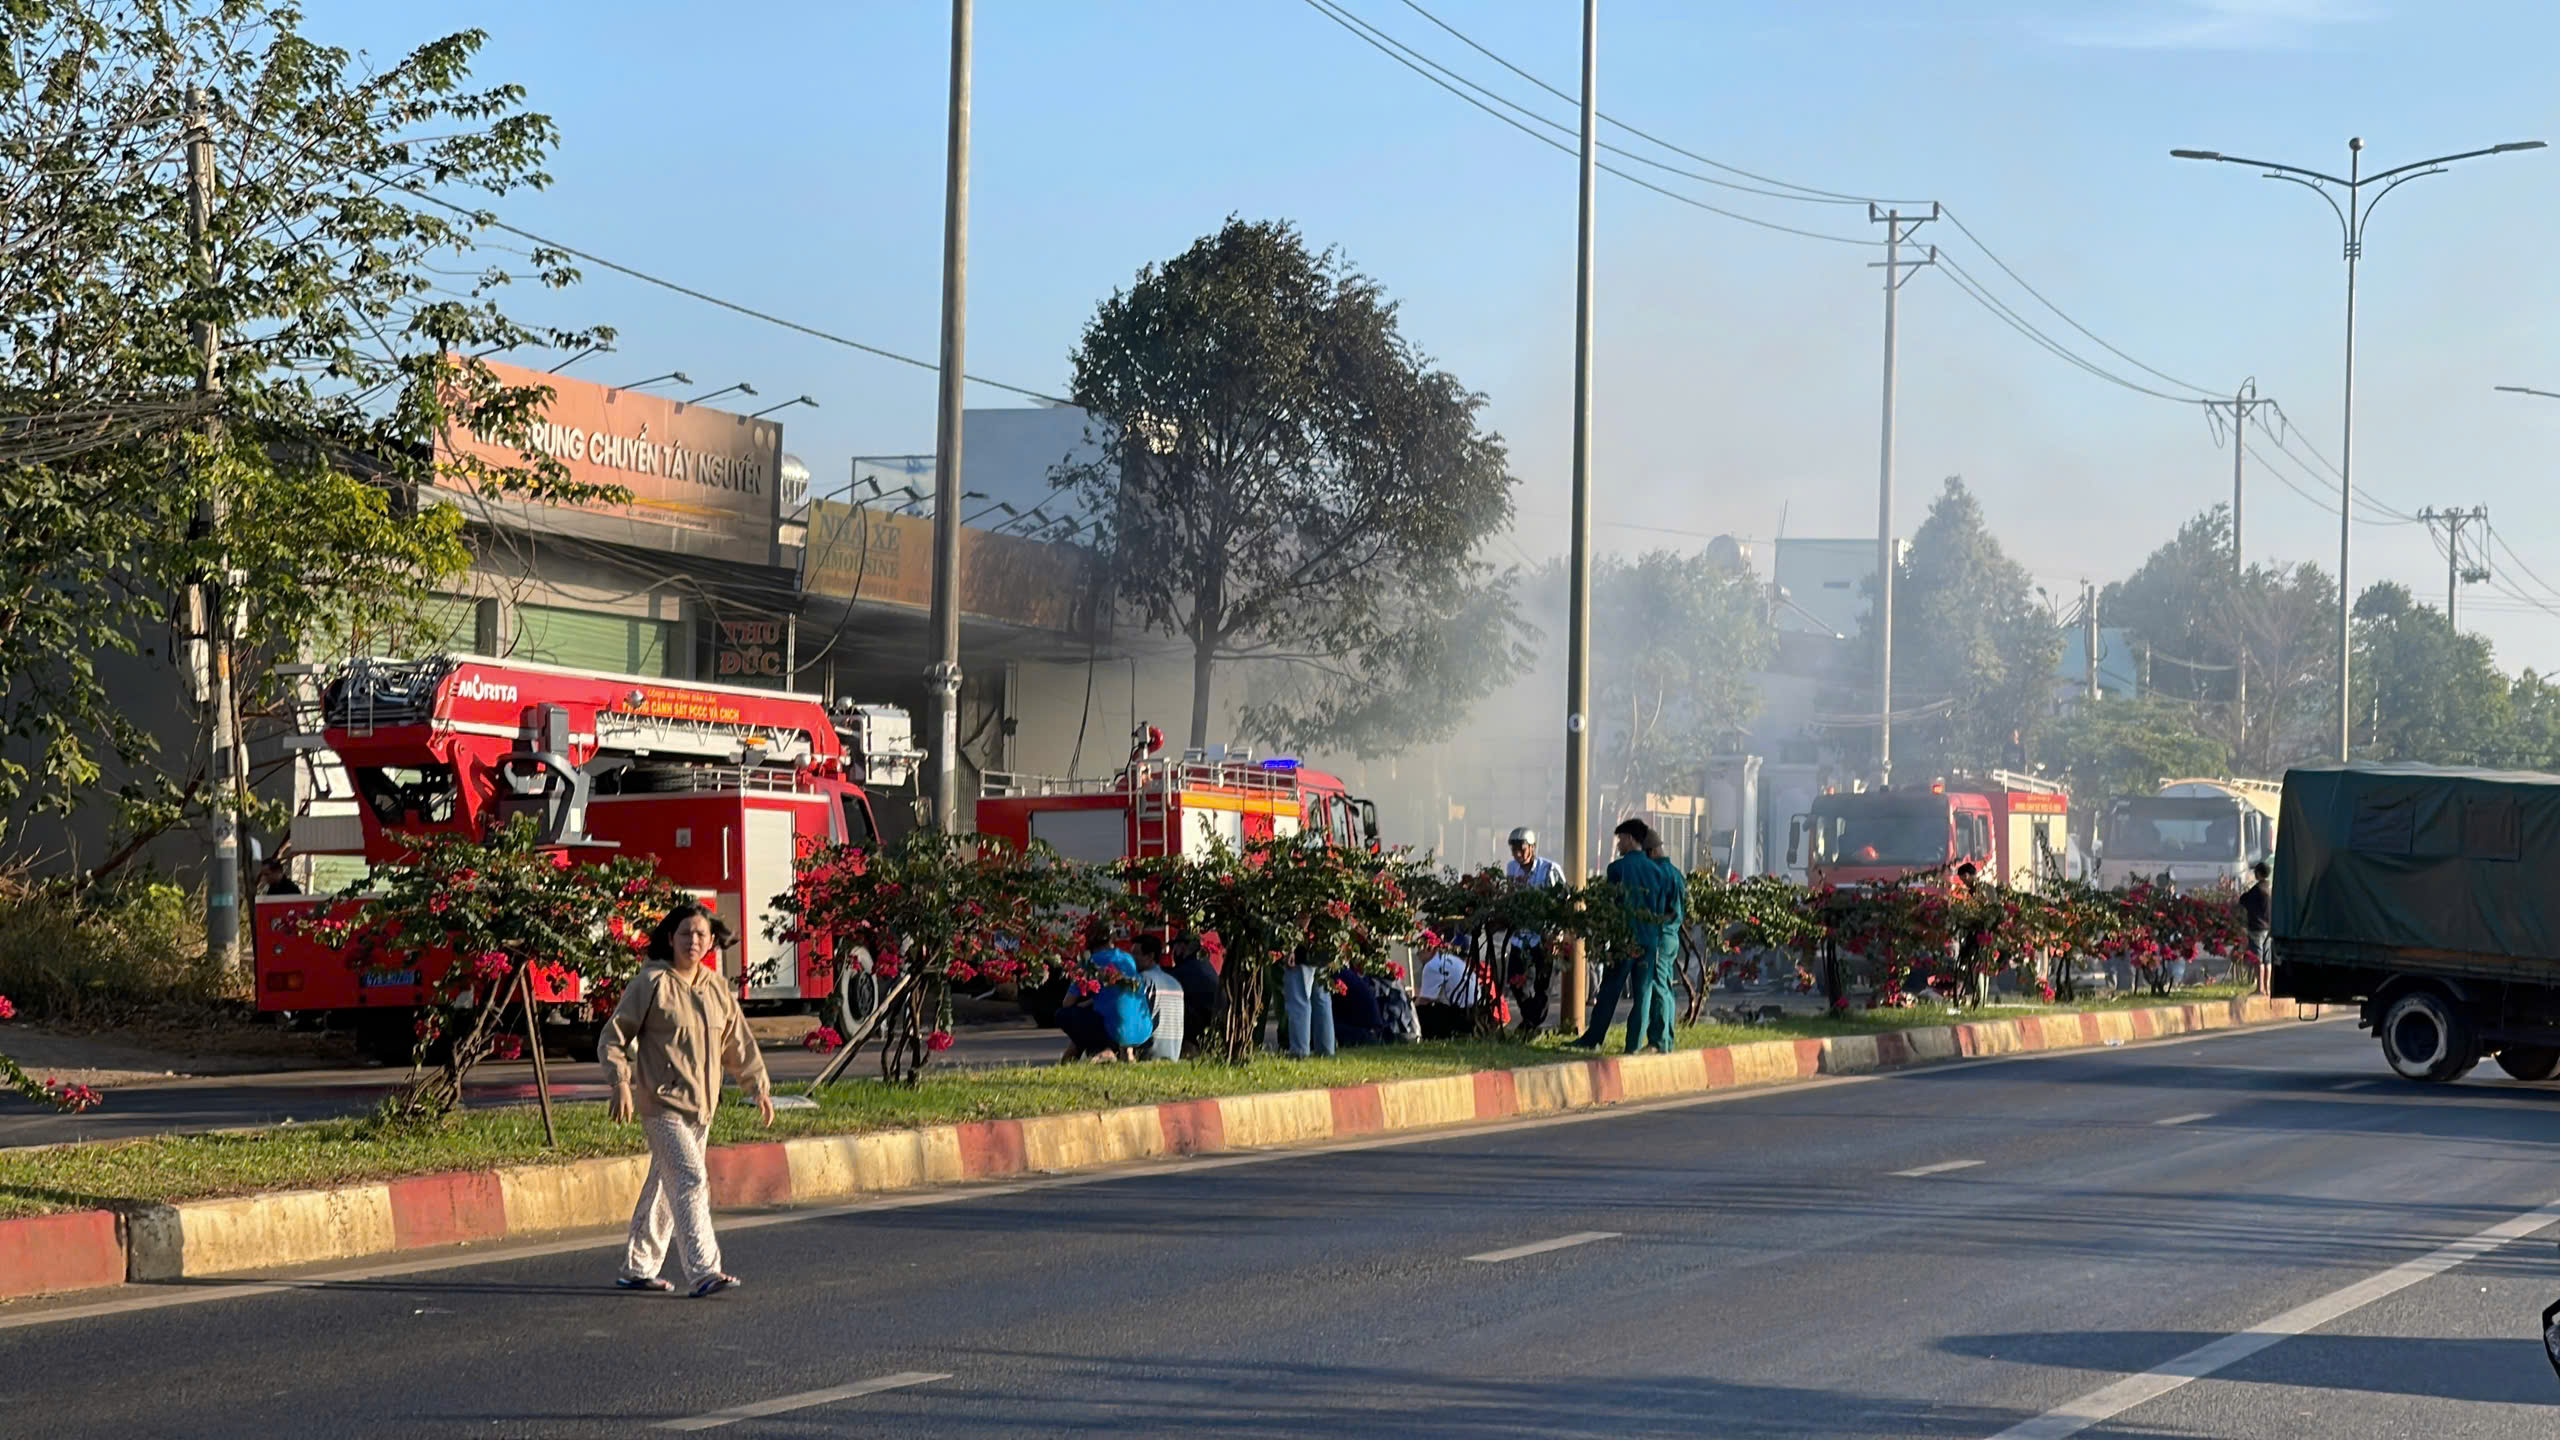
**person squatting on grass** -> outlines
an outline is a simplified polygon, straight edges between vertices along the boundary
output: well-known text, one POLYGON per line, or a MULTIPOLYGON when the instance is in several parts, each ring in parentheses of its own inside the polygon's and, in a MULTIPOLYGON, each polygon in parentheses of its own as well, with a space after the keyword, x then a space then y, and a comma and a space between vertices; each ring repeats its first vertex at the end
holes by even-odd
POLYGON ((675 1288, 660 1276, 672 1237, 690 1295, 701 1299, 741 1284, 725 1271, 711 1220, 706 1148, 725 1067, 751 1090, 763 1124, 772 1126, 774 1113, 768 1076, 733 989, 720 977, 715 955, 731 938, 725 925, 698 904, 677 905, 654 929, 647 947, 647 962, 628 984, 599 1038, 599 1057, 614 1088, 608 1115, 616 1122, 639 1118, 652 1160, 634 1212, 618 1288, 662 1292, 675 1288))

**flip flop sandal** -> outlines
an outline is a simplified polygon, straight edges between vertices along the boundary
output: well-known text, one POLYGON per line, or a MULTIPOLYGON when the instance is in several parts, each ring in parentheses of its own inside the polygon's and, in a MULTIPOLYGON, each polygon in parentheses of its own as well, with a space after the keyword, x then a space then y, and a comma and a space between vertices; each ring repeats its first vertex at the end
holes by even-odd
POLYGON ((675 1288, 672 1282, 660 1277, 632 1277, 626 1276, 617 1278, 614 1283, 617 1289, 639 1292, 670 1292, 675 1288))

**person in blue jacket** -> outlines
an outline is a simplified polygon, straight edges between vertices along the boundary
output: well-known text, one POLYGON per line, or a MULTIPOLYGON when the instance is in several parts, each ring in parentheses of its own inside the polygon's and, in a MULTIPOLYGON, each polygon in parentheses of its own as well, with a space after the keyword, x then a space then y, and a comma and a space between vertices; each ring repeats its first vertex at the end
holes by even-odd
POLYGON ((1102 987, 1083 1002, 1062 1007, 1056 1021, 1069 1040, 1061 1063, 1104 1057, 1133 1061, 1137 1047, 1150 1043, 1155 1025, 1146 997, 1139 992, 1136 958, 1111 942, 1107 932, 1089 938, 1088 964, 1102 987))
MULTIPOLYGON (((1673 1048, 1676 1007, 1671 980, 1679 956, 1680 934, 1686 907, 1685 880, 1678 867, 1660 853, 1660 847, 1648 823, 1631 817, 1615 828, 1618 855, 1605 874, 1620 891, 1633 934, 1634 951, 1625 962, 1626 984, 1631 1000, 1625 1051, 1631 1055, 1646 1047, 1667 1055, 1673 1048)), ((1606 1016, 1596 1023, 1605 1031, 1606 1016)))

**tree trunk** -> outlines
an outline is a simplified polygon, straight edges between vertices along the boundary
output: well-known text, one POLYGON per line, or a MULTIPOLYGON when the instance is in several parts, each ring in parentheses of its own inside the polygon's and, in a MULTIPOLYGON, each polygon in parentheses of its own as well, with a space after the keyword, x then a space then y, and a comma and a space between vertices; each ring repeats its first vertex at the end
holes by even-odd
POLYGON ((1205 747, 1209 742, 1207 731, 1209 722, 1211 689, 1215 658, 1215 641, 1203 640, 1196 643, 1193 661, 1193 691, 1188 746, 1193 749, 1205 747))

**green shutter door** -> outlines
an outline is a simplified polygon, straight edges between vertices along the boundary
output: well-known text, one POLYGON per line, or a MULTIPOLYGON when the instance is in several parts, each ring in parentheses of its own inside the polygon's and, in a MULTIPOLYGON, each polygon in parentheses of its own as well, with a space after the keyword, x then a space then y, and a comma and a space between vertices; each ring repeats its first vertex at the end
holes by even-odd
POLYGON ((512 653, 515 658, 575 668, 645 676, 669 675, 675 625, 669 622, 525 604, 516 608, 517 634, 512 653))

